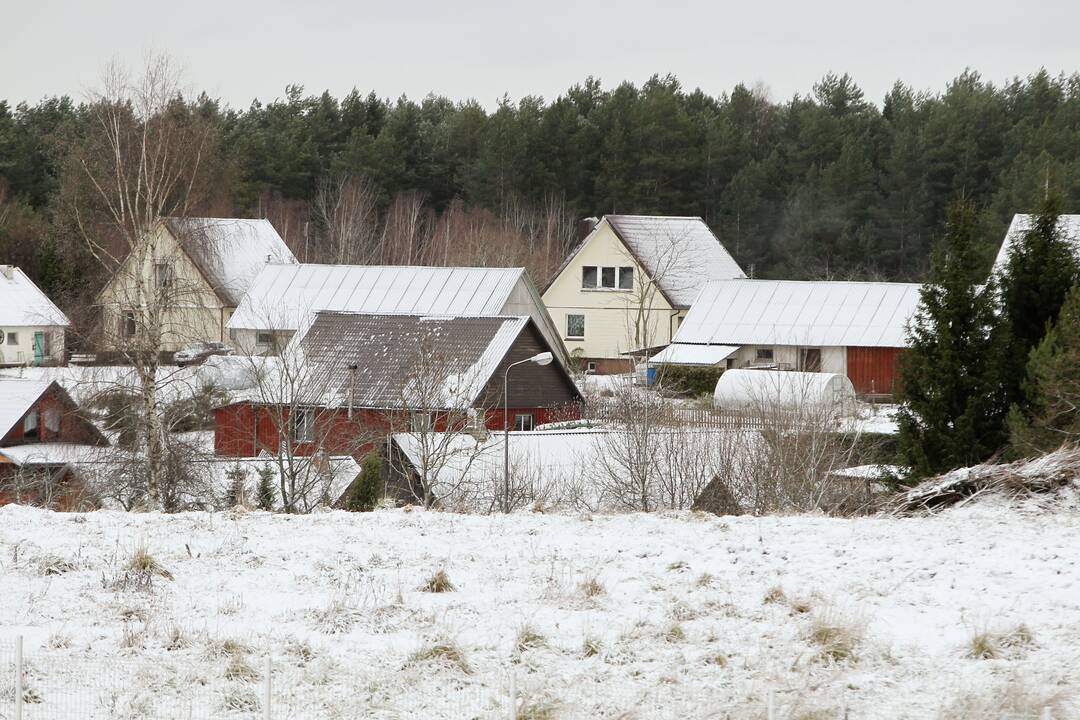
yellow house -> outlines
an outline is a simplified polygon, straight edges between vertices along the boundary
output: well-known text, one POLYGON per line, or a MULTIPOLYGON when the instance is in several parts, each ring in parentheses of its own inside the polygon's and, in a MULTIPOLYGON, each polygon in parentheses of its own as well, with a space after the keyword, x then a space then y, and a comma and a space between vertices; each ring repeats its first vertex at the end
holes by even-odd
POLYGON ((700 289, 708 280, 746 278, 745 274, 701 218, 683 217, 605 215, 571 253, 543 293, 543 300, 570 353, 594 373, 625 372, 630 368, 628 353, 669 344, 700 289))
POLYGON ((137 346, 148 338, 158 338, 157 349, 162 352, 173 352, 196 342, 228 342, 227 323, 257 273, 268 263, 295 263, 296 259, 268 220, 208 218, 170 218, 160 223, 149 235, 145 243, 127 257, 99 295, 102 317, 101 350, 116 350, 137 346))

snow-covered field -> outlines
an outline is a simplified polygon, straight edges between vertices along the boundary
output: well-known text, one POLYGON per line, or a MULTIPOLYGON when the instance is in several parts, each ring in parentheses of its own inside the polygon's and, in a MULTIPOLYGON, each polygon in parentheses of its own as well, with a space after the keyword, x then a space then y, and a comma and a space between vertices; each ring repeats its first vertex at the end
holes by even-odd
POLYGON ((775 718, 999 718, 1003 707, 1052 705, 1053 718, 1076 717, 1068 699, 1080 680, 1080 516, 1073 511, 1016 513, 992 504, 977 504, 930 518, 718 517, 690 514, 573 517, 523 513, 489 517, 405 510, 290 516, 248 513, 158 515, 109 512, 68 515, 12 506, 0 508, 0 649, 0 707, 0 718, 10 716, 10 640, 23 634, 35 698, 30 718, 46 718, 61 701, 82 702, 84 710, 54 717, 171 717, 192 687, 205 699, 191 717, 217 717, 224 705, 257 708, 266 651, 282 673, 274 682, 283 718, 506 718, 510 682, 517 688, 522 718, 766 718, 770 702, 775 718), (125 568, 140 545, 173 579, 153 574, 148 586, 125 568), (83 687, 131 672, 136 679, 104 701, 83 687), (421 589, 441 569, 455 590, 438 594, 421 589), (996 657, 970 658, 974 637, 988 632, 979 648, 996 657))

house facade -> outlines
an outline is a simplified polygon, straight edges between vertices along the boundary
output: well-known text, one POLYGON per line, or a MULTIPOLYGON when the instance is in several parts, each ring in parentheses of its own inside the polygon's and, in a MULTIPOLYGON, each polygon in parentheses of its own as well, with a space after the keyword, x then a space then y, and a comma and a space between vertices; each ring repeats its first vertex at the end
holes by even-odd
POLYGON ((77 466, 108 447, 108 441, 96 427, 80 413, 76 403, 57 382, 0 378, 0 477, 0 505, 12 502, 41 505, 60 510, 82 509, 93 505, 81 481, 77 466))
POLYGON ((0 365, 54 365, 63 364, 65 357, 65 333, 70 324, 69 320, 59 308, 17 267, 9 265, 0 265, 0 365))
POLYGON ((633 367, 627 353, 670 344, 701 285, 709 279, 744 278, 745 274, 701 218, 608 215, 598 221, 581 243, 574 249, 544 291, 543 300, 571 355, 590 373, 625 372, 633 367))
POLYGON ((528 316, 479 317, 378 314, 322 311, 289 342, 274 370, 235 400, 215 411, 215 452, 222 456, 253 457, 263 453, 351 455, 359 457, 383 442, 390 433, 404 431, 501 430, 503 426, 503 381, 509 367, 518 362, 507 377, 508 426, 528 430, 542 423, 580 418, 582 397, 567 369, 556 360, 544 366, 527 361, 541 353, 554 353, 548 341, 528 316))
POLYGON ((907 345, 907 325, 918 309, 920 285, 911 283, 744 280, 711 281, 705 285, 670 346, 650 358, 650 363, 725 368, 755 368, 843 374, 849 378, 858 393, 865 395, 890 395, 894 392, 900 358, 907 345))
POLYGON ((268 220, 205 218, 167 219, 158 225, 143 244, 127 257, 97 298, 102 312, 101 350, 121 350, 137 342, 147 323, 160 322, 160 352, 173 352, 196 342, 228 342, 227 323, 256 275, 268 262, 295 263, 295 258, 268 220), (147 308, 160 308, 160 319, 148 312, 147 308))

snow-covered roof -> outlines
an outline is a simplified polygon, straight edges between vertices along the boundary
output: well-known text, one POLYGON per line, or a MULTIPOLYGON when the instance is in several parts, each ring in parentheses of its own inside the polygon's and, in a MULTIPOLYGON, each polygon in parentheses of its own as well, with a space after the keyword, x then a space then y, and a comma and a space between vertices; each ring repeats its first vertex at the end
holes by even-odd
POLYGON ((420 408, 464 408, 474 403, 530 319, 524 316, 503 317, 431 316, 355 313, 321 311, 317 313, 310 326, 296 336, 285 355, 299 351, 306 370, 303 383, 306 392, 324 397, 328 405, 346 405, 350 401, 354 407, 373 408, 415 407, 420 408))
POLYGON ((0 455, 17 466, 34 465, 62 465, 103 462, 116 457, 117 449, 112 447, 69 443, 37 443, 0 448, 0 455))
POLYGON ((374 313, 397 313, 487 316, 501 314, 523 272, 522 268, 485 268, 298 264, 290 265, 271 264, 263 268, 240 303, 228 324, 230 329, 297 330, 313 312, 323 310, 374 313))
POLYGON ((236 307, 260 271, 268 262, 296 264, 296 259, 283 240, 268 220, 261 219, 207 218, 170 218, 166 224, 172 234, 183 241, 184 248, 225 304, 236 307))
POLYGON ((705 285, 676 334, 674 342, 707 345, 795 345, 804 346, 907 347, 906 326, 918 308, 920 285, 910 283, 754 280, 713 280, 705 285))
MULTIPOLYGON (((713 279, 745 278, 745 274, 712 231, 700 217, 605 215, 596 228, 607 223, 673 306, 689 307, 705 281, 713 279)), ((570 253, 563 265, 563 269, 590 239, 591 234, 570 253)))
POLYGON ((14 379, 2 378, 0 382, 0 437, 4 436, 26 413, 53 383, 49 381, 14 379))
MULTIPOLYGON (((999 274, 1005 270, 1008 262, 1008 255, 1014 241, 1018 241, 1032 226, 1034 215, 1026 214, 1015 214, 1000 248, 997 254, 993 268, 993 273, 999 274)), ((1059 215, 1058 224, 1058 229, 1067 240, 1073 245, 1075 253, 1080 260, 1080 214, 1059 215)))
POLYGON ((20 268, 9 265, 0 265, 0 328, 7 326, 14 327, 39 326, 69 326, 70 322, 64 314, 25 274, 20 268))
POLYGON ((674 343, 649 359, 650 363, 681 365, 706 366, 717 365, 738 350, 740 346, 720 345, 697 345, 674 343))

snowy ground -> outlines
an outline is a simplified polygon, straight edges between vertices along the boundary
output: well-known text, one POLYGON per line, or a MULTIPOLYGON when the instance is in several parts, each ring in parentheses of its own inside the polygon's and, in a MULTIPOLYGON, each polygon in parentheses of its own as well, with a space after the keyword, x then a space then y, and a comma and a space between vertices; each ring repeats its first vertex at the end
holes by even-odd
POLYGON ((224 705, 257 708, 263 657, 269 648, 277 668, 275 717, 314 718, 401 717, 504 718, 512 674, 525 718, 765 718, 770 696, 777 718, 918 718, 997 717, 979 710, 960 712, 958 702, 986 702, 997 713, 1003 686, 1058 698, 1054 718, 1075 717, 1059 700, 1075 688, 1080 649, 1080 514, 1015 514, 998 507, 970 507, 933 518, 906 519, 797 517, 727 518, 688 514, 575 517, 528 514, 486 517, 403 510, 287 516, 249 513, 159 515, 104 512, 74 516, 12 506, 0 508, 0 717, 10 717, 10 640, 25 636, 30 683, 40 697, 30 717, 174 717, 185 692, 202 693, 192 717, 218 717, 224 705), (174 579, 155 577, 147 590, 124 567, 140 544, 174 579), (998 659, 967 658, 973 636, 1000 632, 998 659), (463 664, 423 656, 437 641, 458 649, 463 664), (420 589, 441 568, 456 590, 434 594, 420 589), (86 687, 130 677, 104 701, 86 687), (837 627, 824 646, 811 635, 822 627, 837 627), (518 648, 526 627, 537 636, 518 648), (1008 634, 1022 624, 1032 635, 1008 634))

